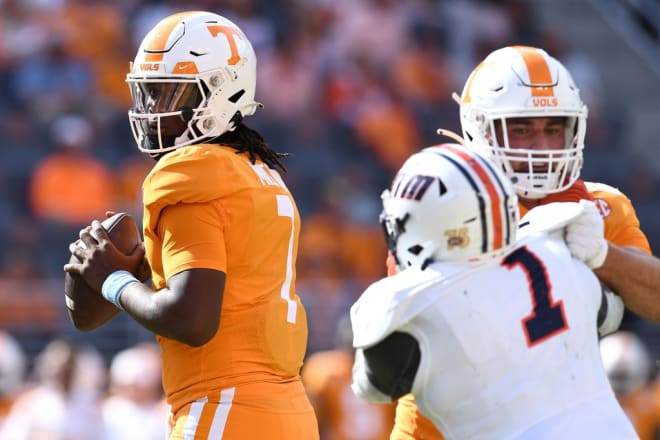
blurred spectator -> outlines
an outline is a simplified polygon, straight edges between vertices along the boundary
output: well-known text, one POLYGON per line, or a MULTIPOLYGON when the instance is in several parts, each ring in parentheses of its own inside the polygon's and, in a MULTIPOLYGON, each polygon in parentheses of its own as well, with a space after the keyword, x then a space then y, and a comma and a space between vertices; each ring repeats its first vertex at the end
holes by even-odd
POLYGON ((82 59, 88 61, 94 93, 89 98, 90 103, 102 102, 105 106, 112 105, 119 109, 129 108, 131 104, 129 91, 123 79, 127 69, 127 60, 133 56, 133 47, 125 36, 127 26, 127 19, 117 5, 98 0, 67 0, 56 12, 55 31, 61 34, 62 42, 66 52, 76 59, 82 59))
POLYGON ((30 203, 33 213, 42 220, 49 220, 71 226, 86 224, 94 218, 103 217, 104 212, 115 205, 115 190, 112 172, 107 165, 94 157, 91 153, 94 143, 94 129, 91 123, 82 116, 70 114, 58 118, 52 125, 50 132, 55 151, 43 159, 36 167, 30 183, 30 203))
POLYGON ((57 339, 49 343, 37 357, 35 365, 36 384, 19 395, 11 408, 0 433, 1 440, 105 440, 97 390, 81 384, 81 380, 90 372, 81 368, 78 348, 65 340, 57 339))
POLYGON ((604 366, 610 382, 619 402, 634 426, 641 440, 653 440, 658 439, 660 432, 660 392, 653 380, 656 375, 651 357, 643 341, 635 333, 620 331, 603 338, 600 342, 600 348, 604 366))
POLYGON ((16 94, 16 98, 26 104, 42 123, 47 123, 55 119, 59 114, 76 109, 85 109, 94 98, 93 87, 93 70, 89 60, 77 57, 70 53, 65 45, 61 35, 54 33, 48 38, 48 43, 43 49, 39 56, 27 58, 14 72, 11 85, 16 94))
POLYGON ((161 360, 159 347, 153 343, 146 342, 128 348, 117 353, 112 360, 109 371, 109 395, 102 404, 102 411, 109 440, 161 440, 166 438, 168 413, 169 409, 164 399, 161 382, 161 360))
POLYGON ((6 331, 0 330, 0 430, 18 394, 23 390, 27 367, 27 357, 22 347, 16 338, 6 331))
POLYGON ((142 184, 144 180, 153 167, 153 159, 150 158, 143 154, 135 154, 125 158, 118 166, 117 175, 117 210, 125 211, 131 214, 138 222, 142 217, 142 184))

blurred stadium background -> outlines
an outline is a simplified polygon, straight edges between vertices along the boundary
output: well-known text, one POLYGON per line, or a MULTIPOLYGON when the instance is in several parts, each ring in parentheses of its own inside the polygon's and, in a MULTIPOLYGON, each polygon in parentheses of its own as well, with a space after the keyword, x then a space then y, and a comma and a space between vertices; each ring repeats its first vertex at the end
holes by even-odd
MULTIPOLYGON (((332 348, 335 325, 368 283, 384 275, 385 250, 378 221, 380 195, 405 157, 421 147, 448 141, 435 133, 438 126, 459 131, 458 109, 450 94, 459 91, 472 68, 492 49, 511 44, 539 45, 564 62, 573 75, 590 110, 583 178, 605 182, 624 191, 633 202, 655 252, 660 248, 660 4, 656 1, 606 0, 203 0, 196 1, 116 0, 0 0, 0 149, 5 153, 0 161, 0 327, 14 335, 26 351, 30 364, 50 340, 63 337, 96 347, 107 362, 120 350, 154 337, 123 315, 102 329, 86 334, 74 331, 64 310, 62 265, 69 259, 68 244, 90 219, 103 217, 104 209, 127 210, 140 219, 140 183, 152 164, 136 150, 126 115, 130 102, 124 78, 142 35, 161 18, 180 9, 209 9, 233 19, 250 37, 258 56, 257 99, 266 106, 245 122, 260 131, 275 150, 292 153, 285 179, 299 204, 303 220, 298 266, 298 291, 308 309, 310 329, 309 353, 332 348)), ((660 357, 659 327, 628 315, 623 326, 637 333, 650 346, 653 359, 660 357)))

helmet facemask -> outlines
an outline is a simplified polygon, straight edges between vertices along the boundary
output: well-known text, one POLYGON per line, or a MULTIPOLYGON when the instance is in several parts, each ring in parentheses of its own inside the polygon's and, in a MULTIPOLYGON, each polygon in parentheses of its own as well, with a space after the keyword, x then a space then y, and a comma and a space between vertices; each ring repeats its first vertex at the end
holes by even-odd
POLYGON ((569 188, 579 177, 583 162, 583 153, 584 145, 578 143, 578 137, 584 138, 584 133, 578 134, 577 129, 585 130, 584 123, 578 128, 578 117, 562 117, 563 148, 551 149, 539 149, 510 146, 509 125, 515 124, 517 120, 525 118, 511 117, 504 117, 496 119, 486 119, 482 136, 481 149, 500 165, 512 182, 518 194, 522 197, 532 199, 542 198, 550 194, 560 192, 569 188))

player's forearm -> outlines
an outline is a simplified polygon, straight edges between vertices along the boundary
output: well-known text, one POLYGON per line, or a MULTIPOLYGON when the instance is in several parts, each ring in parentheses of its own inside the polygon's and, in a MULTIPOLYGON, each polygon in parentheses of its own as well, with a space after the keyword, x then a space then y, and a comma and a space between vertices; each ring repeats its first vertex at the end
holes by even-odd
POLYGON ((609 243, 607 257, 602 267, 594 271, 600 280, 621 296, 627 308, 639 315, 652 321, 660 322, 660 259, 649 255, 635 248, 623 247, 609 243))
POLYGON ((145 284, 141 283, 132 283, 127 286, 122 293, 120 301, 123 309, 141 325, 153 333, 193 346, 199 346, 209 341, 216 331, 209 332, 203 326, 194 324, 190 317, 182 316, 178 311, 182 309, 177 306, 177 299, 173 292, 167 288, 155 291, 145 284))

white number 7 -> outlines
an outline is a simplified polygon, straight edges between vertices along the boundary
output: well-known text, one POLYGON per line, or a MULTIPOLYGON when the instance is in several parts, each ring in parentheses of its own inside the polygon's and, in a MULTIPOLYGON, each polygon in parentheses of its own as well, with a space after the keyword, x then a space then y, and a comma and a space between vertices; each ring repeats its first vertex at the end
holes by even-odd
POLYGON ((288 306, 287 311, 287 322, 296 324, 297 302, 291 299, 290 292, 291 285, 293 274, 293 251, 295 227, 294 222, 294 209, 292 201, 290 197, 286 195, 277 195, 278 216, 291 218, 291 231, 289 240, 286 267, 286 276, 281 288, 280 296, 286 301, 288 306))

